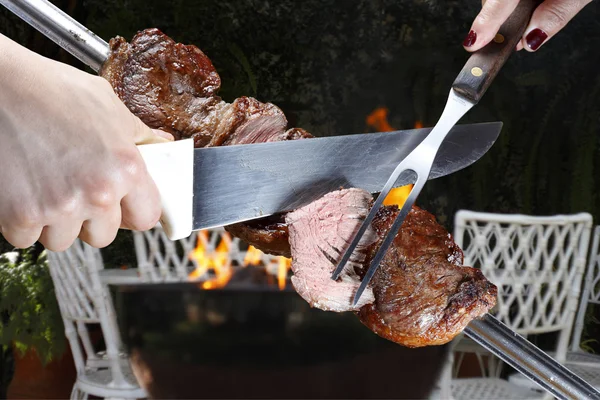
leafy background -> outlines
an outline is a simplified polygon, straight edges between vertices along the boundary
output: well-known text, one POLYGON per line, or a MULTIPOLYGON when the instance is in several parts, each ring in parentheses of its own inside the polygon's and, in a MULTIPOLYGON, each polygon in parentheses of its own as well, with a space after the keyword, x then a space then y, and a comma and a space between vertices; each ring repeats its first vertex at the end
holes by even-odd
MULTIPOLYGON (((249 0, 245 1, 221 0, 57 0, 53 1, 106 40, 118 34, 128 39, 138 30, 156 26, 178 41, 196 44, 212 59, 223 80, 221 94, 227 101, 244 94, 277 104, 284 110, 291 125, 303 127, 317 136, 369 132, 364 118, 376 107, 384 106, 390 110, 390 124, 398 129, 411 128, 419 120, 426 126, 434 125, 442 110, 451 84, 467 58, 460 44, 480 6, 480 0, 249 0)), ((447 177, 429 182, 419 200, 420 205, 432 212, 451 231, 453 214, 461 208, 494 212, 512 212, 545 215, 586 211, 600 218, 599 185, 600 61, 600 4, 593 2, 555 38, 534 54, 520 52, 510 59, 480 103, 461 122, 504 121, 504 129, 498 141, 483 158, 471 167, 447 177)), ((44 55, 82 67, 80 63, 2 8, 0 12, 1 32, 44 55)), ((130 235, 122 234, 107 251, 109 264, 134 263, 134 256, 130 235)), ((595 338, 599 333, 592 323, 588 334, 595 338)))

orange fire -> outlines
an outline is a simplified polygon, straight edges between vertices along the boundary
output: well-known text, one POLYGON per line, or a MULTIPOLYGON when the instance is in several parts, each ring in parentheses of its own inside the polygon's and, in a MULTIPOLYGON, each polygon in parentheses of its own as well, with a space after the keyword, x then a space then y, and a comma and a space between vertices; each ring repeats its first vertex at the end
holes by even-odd
POLYGON ((378 107, 369 114, 366 119, 366 124, 375 129, 379 132, 387 132, 395 130, 388 122, 387 117, 389 110, 383 107, 378 107))
MULTIPOLYGON (((380 132, 387 132, 395 130, 389 123, 387 117, 389 110, 383 107, 378 107, 369 114, 366 119, 367 125, 380 132)), ((384 205, 396 205, 400 208, 404 203, 414 185, 410 184, 404 186, 392 189, 383 202, 384 205)), ((416 129, 424 127, 421 121, 416 121, 414 127, 416 129)))
POLYGON ((251 265, 254 266, 258 266, 261 264, 262 260, 262 252, 254 247, 255 246, 250 245, 248 249, 244 259, 243 266, 247 266, 251 265))
POLYGON ((278 259, 278 266, 277 277, 279 290, 284 290, 286 286, 287 280, 287 274, 291 267, 291 259, 284 257, 280 256, 278 259))
MULTIPOLYGON (((212 272, 213 278, 204 281, 199 285, 204 289, 217 289, 226 286, 232 277, 234 272, 231 264, 230 251, 232 240, 230 235, 226 231, 223 235, 220 242, 214 252, 207 251, 209 236, 208 231, 199 231, 198 236, 197 245, 190 253, 188 257, 196 263, 196 268, 187 276, 190 281, 202 279, 207 273, 212 272)), ((284 257, 277 257, 274 262, 276 269, 277 284, 280 290, 284 290, 287 282, 287 274, 291 267, 291 260, 284 257)), ((262 252, 254 247, 249 246, 244 259, 242 267, 250 266, 265 267, 262 252)))
POLYGON ((189 253, 189 259, 196 262, 196 268, 188 276, 189 280, 196 280, 200 279, 211 269, 215 277, 204 281, 200 284, 203 289, 211 289, 222 288, 228 283, 231 278, 233 273, 229 256, 229 252, 231 241, 229 233, 225 232, 221 238, 220 242, 212 253, 207 253, 206 244, 208 241, 208 231, 199 231, 196 248, 189 253))

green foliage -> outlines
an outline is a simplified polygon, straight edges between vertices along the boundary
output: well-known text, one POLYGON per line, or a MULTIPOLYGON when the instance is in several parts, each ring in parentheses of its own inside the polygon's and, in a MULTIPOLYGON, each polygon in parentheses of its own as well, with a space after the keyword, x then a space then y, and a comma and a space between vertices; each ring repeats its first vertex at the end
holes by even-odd
POLYGON ((581 349, 589 353, 595 353, 595 346, 599 344, 598 340, 594 339, 589 339, 582 341, 580 344, 581 349))
POLYGON ((598 353, 600 348, 600 341, 597 339, 600 338, 600 320, 598 317, 598 310, 595 304, 588 304, 584 319, 584 325, 581 340, 580 347, 587 352, 592 353, 598 353))
POLYGON ((0 313, 2 320, 0 327, 0 344, 7 346, 12 344, 23 353, 30 349, 35 349, 41 360, 45 363, 62 354, 65 349, 66 340, 64 334, 64 328, 47 263, 46 251, 39 244, 23 250, 18 250, 0 255, 0 313))

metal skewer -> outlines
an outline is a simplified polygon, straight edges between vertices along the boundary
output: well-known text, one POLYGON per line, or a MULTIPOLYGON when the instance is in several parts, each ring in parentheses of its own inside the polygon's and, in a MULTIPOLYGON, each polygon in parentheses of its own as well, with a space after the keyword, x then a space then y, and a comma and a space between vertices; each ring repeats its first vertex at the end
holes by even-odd
MULTIPOLYGON (((600 399, 600 392, 528 341, 488 314, 481 319, 472 321, 464 332, 475 341, 559 399, 600 399)), ((99 71, 109 54, 108 44, 89 30, 46 0, 0 0, 0 3, 95 71, 99 71)))
POLYGON ((550 393, 558 399, 600 399, 599 391, 520 335, 514 332, 490 314, 486 314, 482 319, 472 321, 464 331, 466 335, 550 393))
POLYGON ((55 6, 47 0, 0 0, 0 3, 16 15, 95 71, 97 73, 108 57, 109 51, 108 43, 55 6))

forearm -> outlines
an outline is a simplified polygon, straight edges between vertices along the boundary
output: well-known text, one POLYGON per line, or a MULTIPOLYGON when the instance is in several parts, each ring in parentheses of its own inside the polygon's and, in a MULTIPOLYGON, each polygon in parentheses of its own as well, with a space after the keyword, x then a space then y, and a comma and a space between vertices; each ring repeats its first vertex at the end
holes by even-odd
POLYGON ((0 34, 0 84, 3 85, 9 83, 10 79, 14 77, 15 72, 20 70, 23 66, 25 59, 35 54, 2 34, 0 34))
POLYGON ((43 66, 48 60, 34 53, 5 36, 0 33, 0 104, 4 105, 1 107, 4 111, 11 105, 20 100, 31 91, 31 87, 38 78, 38 73, 35 71, 43 66))

